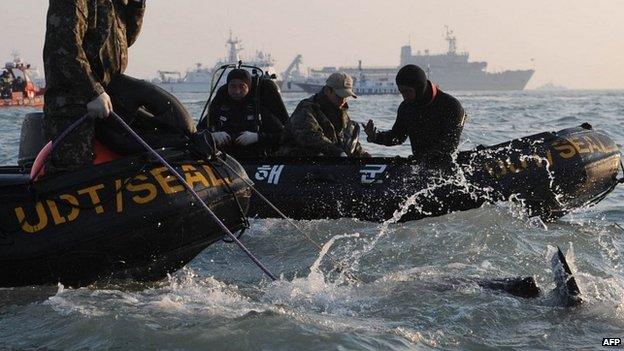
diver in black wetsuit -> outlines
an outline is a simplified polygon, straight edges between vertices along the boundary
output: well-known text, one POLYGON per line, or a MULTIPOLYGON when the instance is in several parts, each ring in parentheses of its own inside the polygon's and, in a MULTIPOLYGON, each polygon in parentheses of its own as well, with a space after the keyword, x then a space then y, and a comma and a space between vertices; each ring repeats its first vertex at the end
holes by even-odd
POLYGON ((446 163, 451 161, 452 155, 457 149, 465 120, 465 113, 459 101, 450 95, 438 89, 432 82, 428 80, 424 71, 416 65, 407 65, 400 69, 396 77, 396 84, 404 99, 398 109, 396 122, 390 131, 377 132, 373 121, 369 120, 365 128, 368 142, 389 146, 402 144, 409 137, 414 157, 434 163, 446 163))
POLYGON ((284 124, 288 118, 288 114, 273 82, 266 78, 260 77, 252 78, 249 72, 243 69, 234 69, 227 75, 227 85, 220 88, 217 92, 215 98, 210 105, 207 122, 203 119, 198 126, 198 130, 209 130, 218 148, 230 155, 237 158, 260 157, 269 155, 277 149, 284 124))

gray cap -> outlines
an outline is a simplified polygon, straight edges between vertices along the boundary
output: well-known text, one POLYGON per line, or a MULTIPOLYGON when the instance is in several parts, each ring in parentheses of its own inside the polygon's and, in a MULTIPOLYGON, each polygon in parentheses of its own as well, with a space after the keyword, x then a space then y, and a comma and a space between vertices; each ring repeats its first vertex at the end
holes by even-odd
POLYGON ((337 95, 343 98, 350 97, 357 98, 353 91, 353 79, 348 75, 341 72, 337 72, 332 74, 327 78, 326 82, 326 86, 331 87, 337 95))

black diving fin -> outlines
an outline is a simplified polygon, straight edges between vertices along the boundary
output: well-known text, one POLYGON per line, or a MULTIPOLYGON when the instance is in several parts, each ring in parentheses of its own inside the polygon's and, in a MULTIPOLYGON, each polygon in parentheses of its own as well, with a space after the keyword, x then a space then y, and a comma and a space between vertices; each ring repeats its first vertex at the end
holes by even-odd
MULTIPOLYGON (((556 286, 551 295, 558 299, 557 304, 567 307, 575 306, 582 303, 581 293, 565 256, 558 246, 557 251, 551 259, 551 265, 553 272, 556 286)), ((485 289, 500 291, 507 293, 514 296, 526 298, 536 298, 541 296, 541 290, 537 285, 533 277, 513 277, 509 278, 481 279, 476 281, 478 285, 485 289)))
POLYGON ((553 291, 563 305, 568 307, 578 305, 582 303, 581 293, 573 274, 568 264, 565 256, 559 247, 557 247, 557 252, 552 256, 551 263, 556 287, 553 291))

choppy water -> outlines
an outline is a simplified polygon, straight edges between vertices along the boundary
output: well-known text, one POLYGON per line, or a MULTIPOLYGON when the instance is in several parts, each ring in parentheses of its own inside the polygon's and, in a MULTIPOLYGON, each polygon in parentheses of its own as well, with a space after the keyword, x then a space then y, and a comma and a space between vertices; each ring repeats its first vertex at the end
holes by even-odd
MULTIPOLYGON (((597 207, 577 211, 550 225, 529 217, 508 203, 411 223, 371 223, 348 219, 297 222, 315 241, 328 244, 323 248, 348 265, 350 271, 364 282, 351 283, 334 271, 330 260, 317 252, 283 220, 254 220, 244 242, 271 270, 283 276, 280 281, 270 283, 234 245, 219 243, 208 248, 187 267, 163 281, 148 285, 133 284, 94 286, 77 290, 60 287, 0 289, 0 349, 131 349, 274 350, 553 349, 600 349, 604 337, 624 337, 624 228, 624 191, 620 187, 597 207), (586 303, 569 309, 556 306, 546 297, 532 301, 481 289, 468 278, 533 275, 545 291, 554 287, 547 257, 557 244, 569 252, 586 303)), ((624 144, 624 91, 599 92, 457 93, 470 116, 463 138, 462 149, 481 144, 492 144, 541 131, 556 130, 589 122, 624 144)), ((392 126, 399 97, 362 97, 350 105, 353 120, 375 119, 381 128, 392 126)), ((25 110, 0 110, 0 164, 15 164, 20 126, 25 110)), ((409 145, 385 148, 364 143, 365 148, 378 155, 408 155, 409 145)), ((180 96, 195 116, 202 110, 202 95, 180 96)), ((303 95, 286 96, 287 106, 291 111, 303 95)))

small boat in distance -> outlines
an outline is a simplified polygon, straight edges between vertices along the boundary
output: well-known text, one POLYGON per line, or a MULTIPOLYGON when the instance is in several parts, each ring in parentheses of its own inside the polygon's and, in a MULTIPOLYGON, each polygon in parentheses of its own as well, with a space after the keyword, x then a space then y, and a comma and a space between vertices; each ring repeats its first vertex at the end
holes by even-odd
POLYGON ((18 53, 14 52, 12 61, 6 63, 2 71, 0 79, 0 107, 42 107, 44 103, 43 94, 44 90, 39 88, 34 81, 32 75, 31 65, 23 62, 20 58, 18 53))

